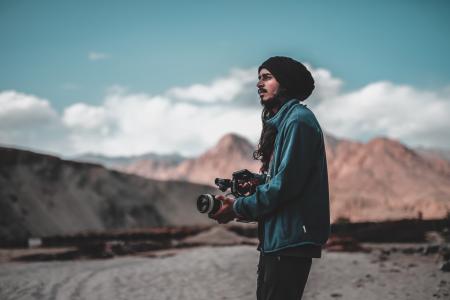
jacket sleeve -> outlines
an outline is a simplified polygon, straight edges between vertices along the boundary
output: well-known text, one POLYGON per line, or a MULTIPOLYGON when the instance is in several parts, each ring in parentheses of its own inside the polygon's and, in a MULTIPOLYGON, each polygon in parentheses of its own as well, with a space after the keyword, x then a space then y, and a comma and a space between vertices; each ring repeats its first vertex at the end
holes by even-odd
POLYGON ((254 177, 258 179, 258 185, 264 184, 266 181, 267 175, 265 174, 257 173, 253 173, 254 176, 256 176, 254 177))
POLYGON ((275 210, 286 201, 297 199, 308 180, 310 170, 316 158, 321 135, 317 129, 301 121, 296 121, 286 125, 284 136, 281 140, 281 161, 277 170, 274 170, 274 175, 269 182, 258 186, 255 193, 249 196, 237 198, 233 206, 235 213, 249 220, 258 220, 265 215, 269 214, 275 210))

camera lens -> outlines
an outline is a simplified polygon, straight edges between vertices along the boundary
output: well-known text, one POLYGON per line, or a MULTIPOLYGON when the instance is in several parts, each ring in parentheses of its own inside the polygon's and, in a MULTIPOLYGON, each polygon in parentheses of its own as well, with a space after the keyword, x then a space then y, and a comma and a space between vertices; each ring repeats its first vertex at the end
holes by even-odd
POLYGON ((211 210, 213 206, 213 202, 214 200, 211 194, 203 194, 199 196, 197 200, 197 208, 200 213, 209 213, 211 210))
POLYGON ((197 202, 197 208, 200 213, 204 213, 213 214, 219 210, 221 204, 219 200, 215 199, 214 195, 208 194, 203 194, 198 197, 197 202))

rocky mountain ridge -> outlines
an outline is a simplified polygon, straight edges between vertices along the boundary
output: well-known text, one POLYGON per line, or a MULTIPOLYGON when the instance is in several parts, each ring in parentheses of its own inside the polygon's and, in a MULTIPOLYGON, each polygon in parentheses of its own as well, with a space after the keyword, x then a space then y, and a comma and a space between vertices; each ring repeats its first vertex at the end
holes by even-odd
MULTIPOLYGON (((380 220, 415 217, 436 218, 444 217, 450 210, 450 162, 438 156, 424 155, 392 139, 380 137, 365 143, 342 139, 326 135, 326 146, 329 176, 332 220, 345 218, 353 221, 380 220)), ((139 161, 120 168, 121 171, 149 178, 164 180, 174 179, 212 185, 215 177, 229 178, 234 171, 246 168, 254 172, 258 172, 260 165, 259 161, 255 161, 252 156, 255 146, 244 138, 234 134, 227 134, 213 147, 198 157, 185 160, 176 165, 169 166, 153 161, 139 161)))

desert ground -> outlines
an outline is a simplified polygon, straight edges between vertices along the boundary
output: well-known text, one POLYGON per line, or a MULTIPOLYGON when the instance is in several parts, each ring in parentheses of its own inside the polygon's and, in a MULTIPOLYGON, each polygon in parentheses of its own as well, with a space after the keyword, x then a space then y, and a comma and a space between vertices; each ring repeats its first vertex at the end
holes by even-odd
MULTIPOLYGON (((72 299, 153 299, 157 300, 172 299, 200 300, 205 299, 255 299, 258 253, 254 246, 241 245, 215 247, 207 246, 184 249, 172 249, 140 254, 139 256, 124 256, 106 259, 38 262, 21 262, 11 261, 12 257, 18 253, 14 250, 0 250, 0 257, 4 259, 0 264, 0 299, 72 299)), ((450 299, 450 273, 440 270, 441 262, 436 255, 425 255, 413 249, 420 249, 423 245, 417 244, 409 245, 377 244, 364 246, 373 250, 369 252, 334 252, 324 251, 322 258, 313 260, 312 268, 303 299, 362 299, 366 300, 385 299, 413 300, 436 299, 450 299)))

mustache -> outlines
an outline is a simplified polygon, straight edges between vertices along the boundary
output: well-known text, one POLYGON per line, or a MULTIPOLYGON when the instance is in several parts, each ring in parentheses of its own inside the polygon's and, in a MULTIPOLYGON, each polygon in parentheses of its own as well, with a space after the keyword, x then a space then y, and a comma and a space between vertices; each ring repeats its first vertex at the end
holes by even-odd
POLYGON ((259 88, 257 92, 259 93, 263 92, 267 92, 268 91, 262 88, 259 88))

